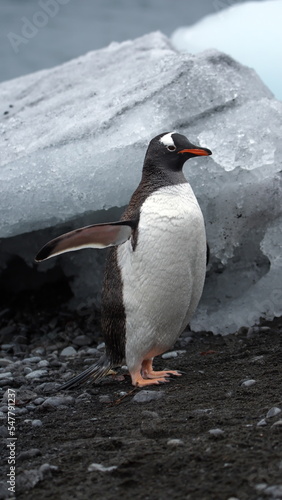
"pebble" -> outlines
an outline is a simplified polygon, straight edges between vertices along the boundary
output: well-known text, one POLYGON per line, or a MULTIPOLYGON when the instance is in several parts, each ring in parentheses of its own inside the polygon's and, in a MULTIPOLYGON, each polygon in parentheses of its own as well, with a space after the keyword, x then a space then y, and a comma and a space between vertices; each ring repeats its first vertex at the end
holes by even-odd
POLYGON ((40 356, 44 355, 45 353, 45 349, 42 347, 38 347, 36 348, 32 351, 32 352, 37 355, 40 356))
POLYGON ((117 469, 117 466, 110 466, 106 467, 101 464, 95 463, 91 463, 93 464, 90 464, 87 470, 88 470, 88 472, 98 471, 101 472, 109 472, 114 470, 117 469))
POLYGON ((147 402, 154 400, 158 400, 162 398, 165 394, 165 391, 154 391, 146 390, 142 390, 134 396, 132 400, 133 401, 138 403, 142 403, 147 402))
POLYGON ((5 373, 0 373, 0 377, 1 381, 3 379, 12 379, 13 377, 11 372, 3 372, 5 373))
POLYGON ((8 412, 8 406, 6 405, 4 405, 0 407, 0 411, 6 413, 8 412))
POLYGON ((31 425, 34 427, 41 427, 43 424, 41 420, 39 419, 35 419, 31 421, 31 425))
POLYGON ((39 360, 38 367, 41 368, 48 367, 49 365, 49 361, 45 360, 41 360, 40 362, 39 360))
POLYGON ((46 393, 53 392, 57 389, 58 389, 61 384, 56 382, 46 382, 36 386, 36 391, 46 393))
POLYGON ((176 358, 178 355, 177 351, 173 351, 165 353, 162 356, 163 359, 167 359, 176 358))
POLYGON ((217 437, 221 436, 225 433, 224 432, 222 429, 216 428, 215 429, 211 429, 208 431, 212 436, 217 437))
POLYGON ((30 403, 25 406, 28 411, 32 411, 37 407, 32 403, 30 403))
POLYGON ((13 408, 13 412, 17 415, 22 415, 28 413, 28 410, 25 408, 21 408, 16 406, 14 407, 13 408))
POLYGON ((30 380, 32 379, 39 378, 48 374, 48 371, 43 369, 38 369, 40 370, 35 370, 27 374, 26 373, 26 378, 30 380))
POLYGON ((153 411, 145 410, 144 409, 141 413, 142 418, 143 417, 154 418, 160 418, 158 413, 153 411))
POLYGON ((33 458, 37 456, 41 455, 41 451, 38 449, 31 449, 29 450, 25 450, 18 454, 17 458, 19 461, 28 459, 33 458))
POLYGON ((105 343, 103 342, 101 343, 97 346, 97 348, 99 351, 104 349, 105 347, 105 343))
POLYGON ((267 425, 267 423, 265 419, 260 420, 257 424, 257 426, 263 426, 267 425))
POLYGON ((37 356, 33 356, 35 357, 31 357, 23 359, 22 362, 24 364, 33 363, 37 363, 41 361, 41 357, 37 356))
POLYGON ((184 441, 181 439, 170 439, 167 441, 167 445, 171 447, 175 447, 175 448, 180 446, 184 446, 184 441))
POLYGON ((256 384, 256 380, 252 379, 248 379, 250 380, 246 380, 241 383, 241 386, 246 387, 250 387, 255 384, 256 384))
POLYGON ((45 400, 45 398, 37 397, 39 398, 37 398, 32 402, 36 405, 38 405, 42 404, 45 400))
POLYGON ((23 370, 23 371, 25 375, 32 372, 34 370, 29 366, 25 366, 23 370))
POLYGON ((7 415, 3 412, 0 410, 0 419, 6 419, 7 417, 7 415))
POLYGON ((77 352, 72 346, 70 346, 65 348, 61 351, 60 356, 63 357, 74 356, 78 353, 77 352))
POLYGON ((274 423, 271 427, 272 428, 276 427, 277 428, 281 427, 282 429, 282 419, 280 419, 274 423))
POLYGON ((48 410, 52 410, 59 407, 63 406, 68 405, 74 402, 74 398, 71 396, 51 396, 53 397, 49 397, 42 403, 41 408, 47 409, 48 410))
POLYGON ((96 356, 100 355, 99 351, 95 348, 87 348, 85 352, 86 355, 96 355, 96 356))
POLYGON ((32 489, 36 484, 44 479, 51 479, 53 472, 58 470, 58 466, 53 466, 49 464, 43 464, 37 469, 24 470, 22 473, 17 475, 17 493, 25 493, 26 497, 26 491, 32 489))
POLYGON ((0 361, 0 367, 7 367, 9 365, 13 364, 13 362, 11 360, 3 358, 1 358, 0 361))
POLYGON ((278 407, 272 407, 267 413, 266 418, 270 418, 275 416, 279 414, 281 411, 282 410, 278 407))

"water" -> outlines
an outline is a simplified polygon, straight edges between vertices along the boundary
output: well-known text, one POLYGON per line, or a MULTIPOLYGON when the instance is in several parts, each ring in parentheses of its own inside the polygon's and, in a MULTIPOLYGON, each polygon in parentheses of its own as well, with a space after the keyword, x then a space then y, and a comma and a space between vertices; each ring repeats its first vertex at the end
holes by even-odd
POLYGON ((151 31, 160 30, 169 36, 177 27, 192 24, 207 14, 229 6, 237 2, 230 0, 198 0, 194 2, 185 0, 33 0, 1 0, 0 9, 0 81, 11 79, 32 72, 57 65, 90 51, 106 46, 111 42, 135 38, 151 31))

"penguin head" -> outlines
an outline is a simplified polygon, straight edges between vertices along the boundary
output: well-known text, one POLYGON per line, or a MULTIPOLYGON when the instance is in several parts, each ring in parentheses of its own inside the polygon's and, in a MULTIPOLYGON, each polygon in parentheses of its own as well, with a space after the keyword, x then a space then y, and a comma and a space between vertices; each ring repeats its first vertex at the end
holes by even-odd
POLYGON ((200 147, 193 144, 183 135, 175 132, 165 132, 157 136, 150 141, 145 158, 145 165, 148 164, 153 165, 174 171, 180 171, 187 160, 197 156, 207 156, 213 154, 209 149, 200 147))

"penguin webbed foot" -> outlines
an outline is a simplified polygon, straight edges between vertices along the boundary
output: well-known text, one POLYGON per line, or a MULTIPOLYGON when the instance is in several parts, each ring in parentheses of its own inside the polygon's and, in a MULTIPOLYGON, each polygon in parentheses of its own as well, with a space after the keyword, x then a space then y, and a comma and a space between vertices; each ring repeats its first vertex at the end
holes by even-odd
POLYGON ((150 379, 144 379, 141 374, 140 372, 139 375, 135 375, 131 374, 132 380, 132 384, 137 387, 142 387, 150 385, 158 385, 163 383, 167 383, 170 381, 166 378, 162 378, 162 377, 150 379))
POLYGON ((152 359, 147 359, 142 362, 142 367, 141 372, 144 378, 149 379, 156 379, 165 377, 176 376, 181 376, 183 372, 176 370, 175 370, 154 371, 152 361, 152 359))

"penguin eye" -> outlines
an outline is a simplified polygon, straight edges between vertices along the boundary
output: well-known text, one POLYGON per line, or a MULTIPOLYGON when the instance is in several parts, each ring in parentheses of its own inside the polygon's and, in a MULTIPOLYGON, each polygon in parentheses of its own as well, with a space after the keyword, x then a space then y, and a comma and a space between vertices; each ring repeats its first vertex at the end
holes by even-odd
POLYGON ((170 151, 175 151, 176 150, 176 146, 172 145, 168 145, 170 146, 167 146, 167 149, 170 151))

